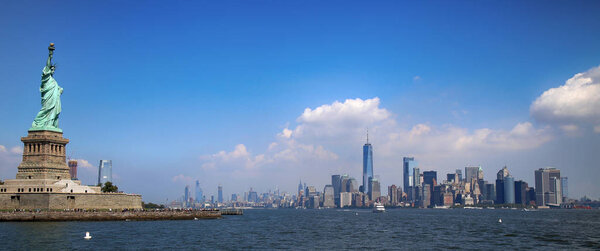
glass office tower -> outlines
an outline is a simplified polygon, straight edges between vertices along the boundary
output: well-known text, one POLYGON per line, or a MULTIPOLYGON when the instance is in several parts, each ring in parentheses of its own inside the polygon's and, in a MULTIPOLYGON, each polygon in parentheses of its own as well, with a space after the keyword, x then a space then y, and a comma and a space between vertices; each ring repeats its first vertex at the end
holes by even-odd
POLYGON ((417 167, 417 163, 414 159, 414 157, 404 157, 403 160, 403 176, 404 174, 403 180, 404 182, 403 187, 404 191, 408 193, 410 187, 417 185, 413 183, 414 180, 418 180, 420 181, 420 177, 413 178, 412 174, 415 167, 417 167))
POLYGON ((373 178, 373 153, 372 146, 369 142, 368 144, 368 139, 367 137, 367 142, 363 147, 363 187, 363 192, 367 194, 369 193, 369 178, 373 178))
POLYGON ((203 190, 201 189, 199 180, 196 181, 195 194, 195 201, 198 202, 203 202, 203 190))
POLYGON ((219 203, 223 203, 223 193, 222 189, 223 189, 221 185, 219 185, 218 188, 218 201, 219 203))
POLYGON ((103 184, 107 182, 111 182, 112 184, 112 160, 100 160, 99 168, 98 183, 99 184, 103 184))
POLYGON ((508 176, 504 178, 503 182, 504 187, 503 188, 504 204, 515 204, 515 182, 513 177, 512 176, 508 176))

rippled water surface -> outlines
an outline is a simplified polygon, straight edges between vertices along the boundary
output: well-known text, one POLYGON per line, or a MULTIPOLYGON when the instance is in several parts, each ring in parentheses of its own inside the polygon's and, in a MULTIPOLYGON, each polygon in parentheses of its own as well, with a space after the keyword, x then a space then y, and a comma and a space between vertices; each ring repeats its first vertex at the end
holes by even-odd
POLYGON ((600 249, 600 210, 546 210, 527 212, 518 210, 418 209, 402 209, 390 210, 382 214, 375 214, 368 210, 283 210, 246 210, 244 216, 227 216, 220 220, 119 222, 68 222, 0 223, 0 249, 57 250, 80 249, 90 250, 127 249, 600 249), (94 237, 90 240, 82 239, 87 230, 94 237))

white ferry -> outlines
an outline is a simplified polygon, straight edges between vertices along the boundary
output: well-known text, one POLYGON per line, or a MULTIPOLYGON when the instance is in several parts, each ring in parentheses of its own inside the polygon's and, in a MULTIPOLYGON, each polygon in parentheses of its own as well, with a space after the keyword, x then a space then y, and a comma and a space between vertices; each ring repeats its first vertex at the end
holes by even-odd
POLYGON ((376 202, 374 203, 373 212, 376 213, 381 213, 385 212, 385 207, 383 206, 384 205, 378 202, 376 202))

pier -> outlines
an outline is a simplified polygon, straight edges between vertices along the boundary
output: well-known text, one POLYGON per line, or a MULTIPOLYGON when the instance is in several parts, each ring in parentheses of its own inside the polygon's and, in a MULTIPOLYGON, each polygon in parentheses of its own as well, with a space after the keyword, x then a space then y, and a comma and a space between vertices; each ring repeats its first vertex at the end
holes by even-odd
POLYGON ((221 213, 221 215, 243 215, 243 209, 229 208, 227 209, 219 209, 219 210, 221 213))

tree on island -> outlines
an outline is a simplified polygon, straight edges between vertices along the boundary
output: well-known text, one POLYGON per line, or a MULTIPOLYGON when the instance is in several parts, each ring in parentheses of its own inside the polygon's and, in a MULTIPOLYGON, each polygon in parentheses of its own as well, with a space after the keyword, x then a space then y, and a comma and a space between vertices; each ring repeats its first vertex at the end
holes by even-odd
POLYGON ((4 185, 4 183, 1 179, 0 181, 0 185, 4 185))
POLYGON ((164 205, 160 205, 153 203, 149 202, 149 203, 142 202, 142 207, 145 209, 164 209, 165 207, 164 205))
POLYGON ((116 192, 118 191, 118 187, 112 184, 113 183, 108 181, 102 186, 101 191, 104 192, 116 192))

